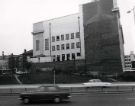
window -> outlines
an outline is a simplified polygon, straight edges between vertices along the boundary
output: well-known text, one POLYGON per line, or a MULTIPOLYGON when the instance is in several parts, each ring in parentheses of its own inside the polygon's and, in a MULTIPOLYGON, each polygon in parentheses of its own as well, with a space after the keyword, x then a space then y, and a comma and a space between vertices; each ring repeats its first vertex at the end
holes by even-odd
POLYGON ((53 62, 57 61, 55 60, 56 56, 54 54, 53 57, 53 62))
POLYGON ((69 40, 69 34, 66 34, 66 40, 69 40))
POLYGON ((80 33, 78 32, 76 32, 76 38, 80 38, 80 33))
POLYGON ((69 43, 66 44, 66 49, 69 49, 69 43))
POLYGON ((60 46, 58 44, 57 46, 57 50, 60 50, 60 46))
POLYGON ((71 39, 74 39, 74 33, 71 33, 71 39))
POLYGON ((67 60, 70 60, 70 54, 67 54, 67 60))
POLYGON ((52 46, 52 51, 55 51, 55 46, 52 46))
POLYGON ((65 54, 62 54, 62 61, 66 60, 65 59, 65 54))
POLYGON ((56 37, 52 36, 52 42, 55 42, 55 38, 56 37))
POLYGON ((45 50, 49 50, 49 39, 45 39, 45 50))
POLYGON ((60 55, 57 55, 57 61, 60 61, 60 55))
POLYGON ((36 40, 36 51, 39 51, 39 40, 36 40))
POLYGON ((80 48, 80 42, 76 42, 76 48, 80 48))
POLYGON ((59 41, 60 39, 60 37, 58 36, 56 36, 56 40, 59 41))
POLYGON ((61 40, 64 40, 64 35, 61 35, 61 40))
POLYGON ((61 50, 64 50, 65 48, 64 44, 61 44, 61 50))
POLYGON ((81 55, 78 51, 77 56, 81 56, 81 55))
POLYGON ((74 49, 75 47, 75 43, 71 43, 71 49, 74 49))
POLYGON ((74 39, 74 33, 71 33, 71 39, 74 39))
POLYGON ((75 53, 72 53, 72 59, 75 60, 75 53))

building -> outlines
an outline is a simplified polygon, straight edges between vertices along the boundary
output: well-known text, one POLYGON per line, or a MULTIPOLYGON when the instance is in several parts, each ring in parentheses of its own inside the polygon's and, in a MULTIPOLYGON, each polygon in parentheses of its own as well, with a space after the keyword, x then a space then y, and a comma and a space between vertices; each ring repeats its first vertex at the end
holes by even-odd
POLYGON ((40 62, 47 62, 56 61, 73 60, 74 58, 79 59, 84 59, 85 55, 84 54, 84 37, 82 24, 81 19, 82 21, 82 17, 78 12, 77 14, 73 14, 71 15, 58 18, 41 22, 33 24, 33 56, 40 56, 40 62))
MULTIPOLYGON (((91 71, 102 73, 104 72, 107 73, 113 73, 122 72, 122 70, 124 66, 124 50, 123 46, 124 42, 123 37, 122 28, 119 21, 120 17, 119 12, 117 5, 117 1, 115 0, 95 0, 95 1, 79 5, 79 13, 73 14, 66 16, 48 20, 39 22, 33 24, 33 58, 30 59, 34 63, 42 63, 46 62, 48 65, 48 61, 51 65, 55 60, 55 64, 56 66, 56 61, 59 62, 65 62, 65 63, 70 60, 70 62, 74 61, 77 62, 76 67, 80 66, 80 64, 85 67, 86 70, 91 71), (80 63, 78 62, 81 61, 80 63)), ((45 67, 47 67, 46 64, 45 67)))
POLYGON ((88 68, 88 70, 100 72, 109 73, 121 72, 123 71, 124 63, 124 48, 123 46, 124 42, 121 24, 120 23, 120 16, 116 0, 101 0, 98 2, 88 3, 83 5, 83 15, 84 31, 85 49, 86 61, 88 68))
POLYGON ((2 52, 2 56, 0 56, 0 74, 12 74, 10 73, 17 71, 15 72, 20 71, 25 71, 25 67, 28 67, 27 63, 32 61, 28 60, 33 56, 33 50, 29 50, 29 51, 24 50, 24 53, 23 53, 19 55, 14 55, 13 53, 10 55, 4 55, 4 51, 2 52))
POLYGON ((135 63, 135 55, 133 51, 131 51, 129 55, 125 55, 125 65, 124 70, 135 70, 134 61, 135 63))
POLYGON ((8 66, 9 68, 8 62, 9 56, 8 55, 4 55, 4 51, 2 51, 2 56, 0 56, 0 75, 4 73, 6 73, 10 70, 9 69, 8 66))

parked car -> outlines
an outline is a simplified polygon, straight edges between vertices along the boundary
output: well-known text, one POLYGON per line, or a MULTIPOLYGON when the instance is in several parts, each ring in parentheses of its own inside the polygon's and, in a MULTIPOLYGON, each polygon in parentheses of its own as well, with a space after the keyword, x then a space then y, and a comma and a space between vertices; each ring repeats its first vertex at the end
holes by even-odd
POLYGON ((28 103, 31 101, 41 101, 48 100, 52 100, 57 103, 61 102, 63 100, 69 100, 71 96, 71 93, 70 95, 69 91, 59 88, 61 87, 55 86, 41 86, 39 87, 34 91, 25 92, 20 94, 19 99, 23 101, 23 103, 27 104, 28 103))
POLYGON ((112 83, 108 82, 103 82, 99 79, 92 79, 87 82, 86 82, 82 84, 86 87, 108 87, 112 85, 112 83))

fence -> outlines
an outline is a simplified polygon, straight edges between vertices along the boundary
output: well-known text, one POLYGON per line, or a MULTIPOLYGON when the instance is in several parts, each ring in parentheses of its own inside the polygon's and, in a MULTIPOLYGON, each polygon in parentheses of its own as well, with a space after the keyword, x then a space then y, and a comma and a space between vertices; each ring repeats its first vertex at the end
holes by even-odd
MULTIPOLYGON (((73 86, 61 86, 61 85, 59 86, 63 89, 68 89, 70 93, 71 92, 73 94, 92 93, 120 93, 129 92, 133 92, 135 91, 135 87, 134 85, 130 85, 129 87, 129 85, 125 86, 126 85, 122 86, 124 85, 116 85, 118 86, 114 85, 109 87, 92 87, 76 86, 71 87, 73 86)), ((22 86, 23 87, 19 86, 21 87, 4 87, 6 88, 2 87, 2 89, 0 86, 0 95, 18 95, 19 93, 31 91, 36 89, 38 87, 36 86, 32 87, 22 86)))

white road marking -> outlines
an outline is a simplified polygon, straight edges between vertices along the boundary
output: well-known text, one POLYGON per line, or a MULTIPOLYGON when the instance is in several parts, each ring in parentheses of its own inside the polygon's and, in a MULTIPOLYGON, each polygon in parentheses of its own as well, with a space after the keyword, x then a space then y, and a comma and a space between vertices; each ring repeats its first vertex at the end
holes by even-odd
POLYGON ((130 100, 135 100, 135 98, 126 98, 130 100))

